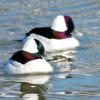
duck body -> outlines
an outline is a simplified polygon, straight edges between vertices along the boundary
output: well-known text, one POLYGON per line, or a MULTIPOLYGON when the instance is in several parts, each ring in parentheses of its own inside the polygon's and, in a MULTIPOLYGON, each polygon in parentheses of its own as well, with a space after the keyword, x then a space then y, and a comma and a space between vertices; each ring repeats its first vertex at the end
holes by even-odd
MULTIPOLYGON (((66 50, 75 48, 79 46, 79 42, 76 38, 72 37, 72 34, 70 34, 74 31, 75 27, 74 29, 74 24, 72 18, 70 16, 66 16, 60 15, 56 17, 53 22, 51 27, 43 27, 33 28, 33 29, 26 33, 26 37, 33 37, 33 38, 38 40, 42 43, 44 47, 47 52, 53 52, 62 50, 66 50)), ((26 38, 25 40, 27 40, 26 38)))
POLYGON ((10 58, 7 64, 5 69, 6 71, 6 73, 11 74, 23 74, 36 73, 34 74, 39 73, 48 73, 53 71, 51 65, 45 61, 46 60, 42 58, 42 59, 33 60, 26 63, 27 64, 22 64, 18 62, 11 59, 10 58))
MULTIPOLYGON (((67 36, 65 32, 61 32, 53 31, 51 28, 47 27, 44 28, 44 27, 41 28, 34 28, 30 33, 32 34, 28 34, 27 37, 28 38, 32 37, 33 38, 39 40, 43 45, 46 52, 51 52, 63 50, 67 50, 75 48, 79 46, 79 42, 76 38, 71 36, 71 34, 67 33, 67 36)), ((28 40, 26 38, 24 42, 28 40)))
POLYGON ((18 51, 15 53, 14 54, 8 61, 5 67, 5 72, 9 74, 22 74, 37 73, 48 73, 53 71, 53 69, 49 63, 43 58, 43 55, 42 57, 44 50, 43 52, 44 48, 41 43, 37 40, 33 40, 32 38, 28 40, 27 41, 24 45, 22 49, 23 50, 18 51))

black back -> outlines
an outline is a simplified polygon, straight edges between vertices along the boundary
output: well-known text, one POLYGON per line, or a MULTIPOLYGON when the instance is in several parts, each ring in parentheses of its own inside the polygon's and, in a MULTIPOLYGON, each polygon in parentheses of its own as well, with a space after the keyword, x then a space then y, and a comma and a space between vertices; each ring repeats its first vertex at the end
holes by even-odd
POLYGON ((38 35, 43 36, 50 39, 53 38, 52 29, 49 27, 41 27, 39 28, 34 28, 27 33, 26 32, 26 36, 28 36, 33 33, 33 34, 37 34, 38 35))

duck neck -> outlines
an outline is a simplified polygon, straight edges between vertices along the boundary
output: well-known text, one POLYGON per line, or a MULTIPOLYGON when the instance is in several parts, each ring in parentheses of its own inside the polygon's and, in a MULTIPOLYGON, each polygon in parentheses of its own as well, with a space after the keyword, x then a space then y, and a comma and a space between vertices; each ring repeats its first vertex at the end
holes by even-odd
POLYGON ((52 32, 54 38, 57 39, 63 39, 71 37, 71 33, 70 35, 68 31, 63 32, 59 32, 54 30, 52 32))

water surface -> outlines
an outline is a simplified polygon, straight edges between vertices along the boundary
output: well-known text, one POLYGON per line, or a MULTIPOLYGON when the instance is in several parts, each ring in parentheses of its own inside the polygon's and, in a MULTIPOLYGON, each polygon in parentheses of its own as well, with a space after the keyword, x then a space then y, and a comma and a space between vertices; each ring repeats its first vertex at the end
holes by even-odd
POLYGON ((0 100, 55 100, 100 100, 100 45, 100 28, 99 30, 100 24, 100 0, 45 0, 0 0, 0 100), (76 29, 77 29, 83 33, 85 35, 82 37, 76 37, 80 42, 80 47, 75 50, 71 50, 69 54, 67 51, 60 53, 56 54, 58 55, 53 54, 51 55, 54 56, 54 59, 50 59, 50 55, 48 61, 50 62, 54 69, 54 73, 46 75, 31 75, 11 76, 5 75, 3 70, 6 63, 9 58, 15 52, 21 48, 22 44, 16 41, 17 40, 23 35, 27 32, 34 27, 51 26, 52 22, 53 19, 60 14, 68 15, 72 16, 76 29), (72 69, 68 70, 69 66, 72 69))

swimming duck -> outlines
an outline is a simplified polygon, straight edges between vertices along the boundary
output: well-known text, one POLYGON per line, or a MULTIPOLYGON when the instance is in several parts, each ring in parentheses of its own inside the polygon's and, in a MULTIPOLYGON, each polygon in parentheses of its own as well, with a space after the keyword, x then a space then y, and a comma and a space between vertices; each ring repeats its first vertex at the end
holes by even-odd
POLYGON ((5 67, 5 72, 9 74, 21 74, 36 73, 45 73, 52 72, 53 70, 53 69, 49 63, 43 58, 44 52, 44 48, 40 41, 37 40, 32 38, 31 36, 30 38, 28 38, 26 42, 24 44, 21 50, 16 52, 8 61, 5 67))
MULTIPOLYGON (((79 42, 76 38, 72 37, 72 34, 71 34, 75 29, 72 18, 70 16, 66 16, 60 15, 56 17, 53 22, 51 27, 42 27, 34 28, 28 32, 26 33, 26 37, 33 37, 35 39, 39 40, 43 45, 45 49, 45 51, 50 52, 52 52, 60 50, 65 50, 75 48, 79 46, 79 42)), ((75 32, 78 33, 78 31, 75 32)), ((23 39, 25 40, 24 42, 27 40, 23 39)))

